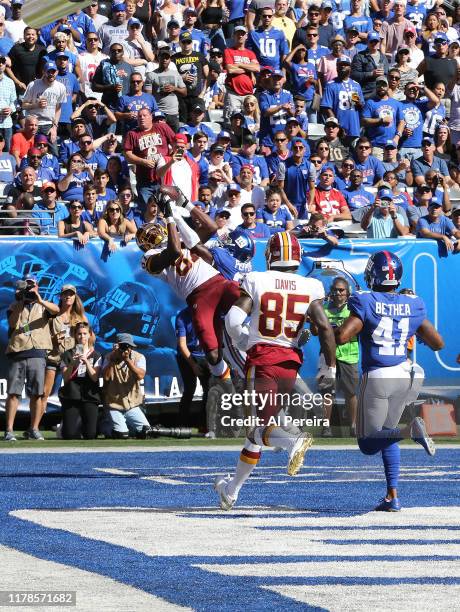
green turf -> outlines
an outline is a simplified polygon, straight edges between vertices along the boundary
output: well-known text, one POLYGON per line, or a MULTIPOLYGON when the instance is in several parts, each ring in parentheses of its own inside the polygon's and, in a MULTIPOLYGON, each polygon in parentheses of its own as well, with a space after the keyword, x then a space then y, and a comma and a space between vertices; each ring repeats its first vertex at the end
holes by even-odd
MULTIPOLYGON (((243 438, 220 439, 194 438, 186 439, 162 438, 146 440, 128 439, 130 440, 107 440, 103 439, 91 440, 66 440, 56 439, 54 431, 42 431, 45 437, 44 441, 21 440, 19 432, 15 432, 18 437, 17 442, 0 443, 0 450, 11 448, 64 448, 68 447, 95 448, 122 448, 128 446, 134 450, 140 447, 149 447, 176 446, 179 448, 182 446, 232 446, 241 447, 244 442, 243 438)), ((315 443, 325 446, 347 445, 356 446, 356 440, 353 438, 322 438, 319 436, 315 438, 315 443)), ((436 445, 451 444, 460 444, 460 438, 436 438, 436 445)), ((413 445, 412 441, 402 441, 403 444, 413 445)))

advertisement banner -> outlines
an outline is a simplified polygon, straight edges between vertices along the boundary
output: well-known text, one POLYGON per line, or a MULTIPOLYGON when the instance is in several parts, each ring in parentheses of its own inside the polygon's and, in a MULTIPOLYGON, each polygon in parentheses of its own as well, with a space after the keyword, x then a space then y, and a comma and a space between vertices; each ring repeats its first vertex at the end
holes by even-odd
MULTIPOLYGON (((8 362, 4 354, 8 339, 7 308, 14 300, 14 284, 26 274, 36 275, 43 298, 57 303, 63 284, 74 284, 82 300, 89 320, 97 336, 97 349, 103 353, 110 352, 117 333, 127 332, 132 334, 135 342, 148 361, 145 388, 147 401, 173 401, 180 395, 181 380, 176 362, 175 315, 186 305, 163 283, 141 270, 140 261, 142 254, 133 242, 109 255, 101 240, 94 240, 83 248, 73 241, 54 238, 17 237, 0 239, 0 399, 3 405, 6 395, 6 379, 8 362)), ((417 342, 413 356, 425 370, 428 384, 453 386, 460 377, 460 365, 455 362, 459 352, 457 306, 460 301, 460 256, 439 257, 437 242, 427 240, 390 240, 386 241, 342 240, 336 248, 325 246, 323 241, 303 240, 303 260, 299 273, 322 280, 327 292, 335 275, 345 276, 353 290, 364 289, 363 274, 369 254, 384 249, 395 253, 403 260, 404 272, 401 287, 411 288, 425 300, 428 317, 443 335, 446 345, 438 354, 417 342)), ((317 369, 319 346, 317 339, 313 337, 304 348, 305 359, 301 374, 307 378, 314 377, 317 369)), ((265 242, 259 241, 253 264, 254 270, 265 270, 265 242)))

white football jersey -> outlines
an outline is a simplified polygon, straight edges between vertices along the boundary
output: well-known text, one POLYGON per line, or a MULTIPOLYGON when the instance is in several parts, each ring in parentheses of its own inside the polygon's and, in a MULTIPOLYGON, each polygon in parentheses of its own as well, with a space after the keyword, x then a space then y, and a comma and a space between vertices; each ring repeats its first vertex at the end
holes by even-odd
POLYGON ((298 336, 303 327, 309 307, 312 301, 324 298, 325 294, 323 285, 319 280, 308 278, 292 273, 271 270, 264 272, 253 272, 246 275, 242 282, 241 289, 253 300, 253 306, 250 318, 248 348, 260 343, 292 348, 298 348, 298 336))
MULTIPOLYGON (((166 282, 175 292, 179 297, 185 300, 195 289, 211 278, 219 274, 219 272, 197 255, 193 254, 187 249, 182 249, 182 255, 176 260, 175 264, 169 266, 157 274, 152 274, 166 282)), ((160 253, 162 249, 151 249, 145 253, 144 260, 148 259, 148 257, 160 253)))

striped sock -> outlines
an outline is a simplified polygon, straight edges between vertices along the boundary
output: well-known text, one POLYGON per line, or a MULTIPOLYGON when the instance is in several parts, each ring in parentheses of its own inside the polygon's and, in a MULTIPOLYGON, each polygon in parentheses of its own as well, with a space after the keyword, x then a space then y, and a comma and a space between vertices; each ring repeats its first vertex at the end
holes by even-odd
POLYGON ((280 447, 289 451, 290 451, 299 434, 294 434, 283 429, 275 425, 270 426, 257 428, 254 432, 254 438, 256 442, 261 444, 261 446, 280 447))
POLYGON ((221 377, 221 378, 225 377, 225 376, 228 370, 228 377, 230 377, 230 370, 226 362, 222 359, 221 359, 217 364, 209 366, 211 374, 216 377, 221 377))
POLYGON ((243 485, 250 476, 259 461, 261 454, 261 447, 247 440, 241 452, 237 465, 234 477, 229 482, 226 486, 226 491, 229 496, 233 498, 237 497, 240 490, 243 485))

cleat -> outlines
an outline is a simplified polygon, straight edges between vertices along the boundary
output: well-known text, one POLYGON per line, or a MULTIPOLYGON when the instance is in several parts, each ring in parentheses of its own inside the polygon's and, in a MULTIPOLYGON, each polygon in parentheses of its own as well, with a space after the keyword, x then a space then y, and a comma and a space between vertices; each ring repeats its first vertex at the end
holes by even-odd
POLYGON ((44 437, 38 429, 28 429, 25 433, 24 431, 23 438, 25 439, 34 440, 38 440, 43 441, 44 437))
POLYGON ((434 442, 429 436, 427 432, 425 423, 423 419, 419 417, 415 417, 411 424, 410 431, 411 439, 415 442, 421 445, 425 450, 428 455, 433 456, 435 455, 436 449, 434 442))
POLYGON ((289 459, 287 469, 288 476, 295 476, 300 470, 303 465, 305 454, 312 444, 313 442, 313 437, 307 431, 299 434, 289 454, 289 459))
POLYGON ((13 431, 5 431, 4 438, 2 439, 6 442, 13 442, 17 441, 17 438, 15 436, 13 431))
POLYGON ((401 509, 401 505, 398 498, 393 498, 389 500, 385 498, 383 498, 380 503, 376 506, 375 511, 395 512, 399 512, 401 509))
POLYGON ((238 498, 233 498, 229 496, 226 492, 226 485, 231 479, 230 474, 224 477, 220 476, 216 477, 214 484, 214 489, 219 496, 220 504, 220 508, 225 511, 231 510, 235 503, 238 498))
POLYGON ((325 427, 323 427, 322 430, 321 437, 326 438, 331 438, 333 437, 333 433, 331 427, 329 426, 325 427))

